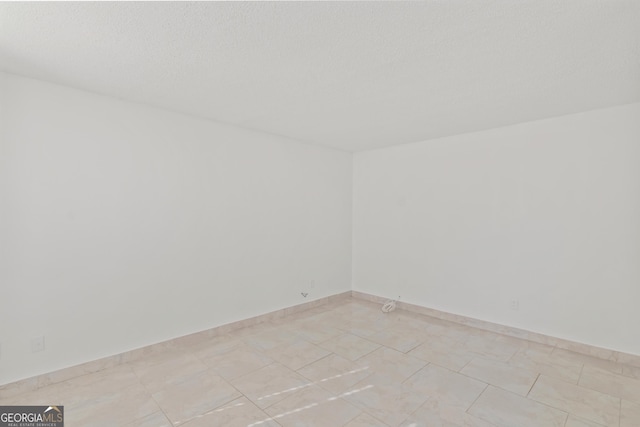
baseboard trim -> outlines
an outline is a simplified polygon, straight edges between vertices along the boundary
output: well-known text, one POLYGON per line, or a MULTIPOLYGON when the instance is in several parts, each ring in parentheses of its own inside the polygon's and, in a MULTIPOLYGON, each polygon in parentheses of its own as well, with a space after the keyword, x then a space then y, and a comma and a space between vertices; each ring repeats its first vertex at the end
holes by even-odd
MULTIPOLYGON (((411 312, 428 316, 508 336, 548 345, 589 356, 624 364, 640 367, 640 355, 631 354, 559 338, 477 319, 404 302, 398 300, 396 304, 397 308, 411 312)), ((382 304, 389 299, 382 297, 357 291, 351 291, 352 297, 359 299, 382 304)))
POLYGON ((80 376, 96 372, 125 363, 133 361, 149 355, 170 349, 199 342, 204 339, 226 334, 235 330, 277 319, 325 305, 342 301, 351 298, 351 290, 289 307, 209 329, 129 351, 80 364, 6 384, 0 386, 0 400, 9 398, 53 384, 62 382, 80 376))
MULTIPOLYGON (((298 313, 328 304, 336 303, 352 298, 381 304, 388 300, 387 298, 357 291, 348 291, 245 319, 151 345, 40 375, 10 383, 0 386, 0 400, 12 397, 50 385, 133 361, 149 355, 198 342, 204 339, 226 334, 236 330, 298 313)), ((640 356, 581 343, 477 319, 404 302, 398 300, 396 308, 403 310, 517 338, 548 345, 605 360, 640 367, 640 356)))

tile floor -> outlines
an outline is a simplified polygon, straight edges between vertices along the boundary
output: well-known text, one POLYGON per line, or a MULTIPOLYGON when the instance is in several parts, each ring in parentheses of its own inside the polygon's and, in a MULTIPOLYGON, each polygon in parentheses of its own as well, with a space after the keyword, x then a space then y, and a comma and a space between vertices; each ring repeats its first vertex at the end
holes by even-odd
POLYGON ((133 426, 160 427, 178 425, 186 427, 369 426, 435 427, 439 426, 480 427, 596 427, 601 426, 640 427, 640 369, 423 316, 401 311, 384 314, 378 305, 355 299, 348 299, 341 303, 321 307, 180 348, 173 348, 133 362, 76 378, 4 400, 0 404, 64 404, 67 426, 133 426))

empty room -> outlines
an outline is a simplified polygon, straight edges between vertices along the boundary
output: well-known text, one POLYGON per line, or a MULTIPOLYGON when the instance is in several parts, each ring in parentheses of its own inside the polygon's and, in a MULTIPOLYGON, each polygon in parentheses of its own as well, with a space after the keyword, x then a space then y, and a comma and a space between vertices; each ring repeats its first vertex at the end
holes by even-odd
POLYGON ((421 2, 0 2, 0 427, 640 427, 640 0, 430 0, 421 2))

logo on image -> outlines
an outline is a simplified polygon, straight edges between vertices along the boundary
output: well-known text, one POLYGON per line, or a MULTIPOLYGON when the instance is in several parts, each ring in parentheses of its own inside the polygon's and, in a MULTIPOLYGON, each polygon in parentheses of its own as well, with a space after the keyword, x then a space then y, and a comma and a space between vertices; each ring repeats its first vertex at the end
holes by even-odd
POLYGON ((64 427, 64 406, 0 406, 0 427, 64 427))

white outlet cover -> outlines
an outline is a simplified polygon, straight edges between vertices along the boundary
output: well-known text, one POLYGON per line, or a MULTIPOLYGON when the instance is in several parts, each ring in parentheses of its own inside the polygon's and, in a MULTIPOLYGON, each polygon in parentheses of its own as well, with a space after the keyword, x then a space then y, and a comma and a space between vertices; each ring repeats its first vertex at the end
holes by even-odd
POLYGON ((31 348, 33 353, 37 352, 44 351, 45 345, 44 340, 44 336, 40 337, 39 337, 32 339, 31 344, 31 348))

